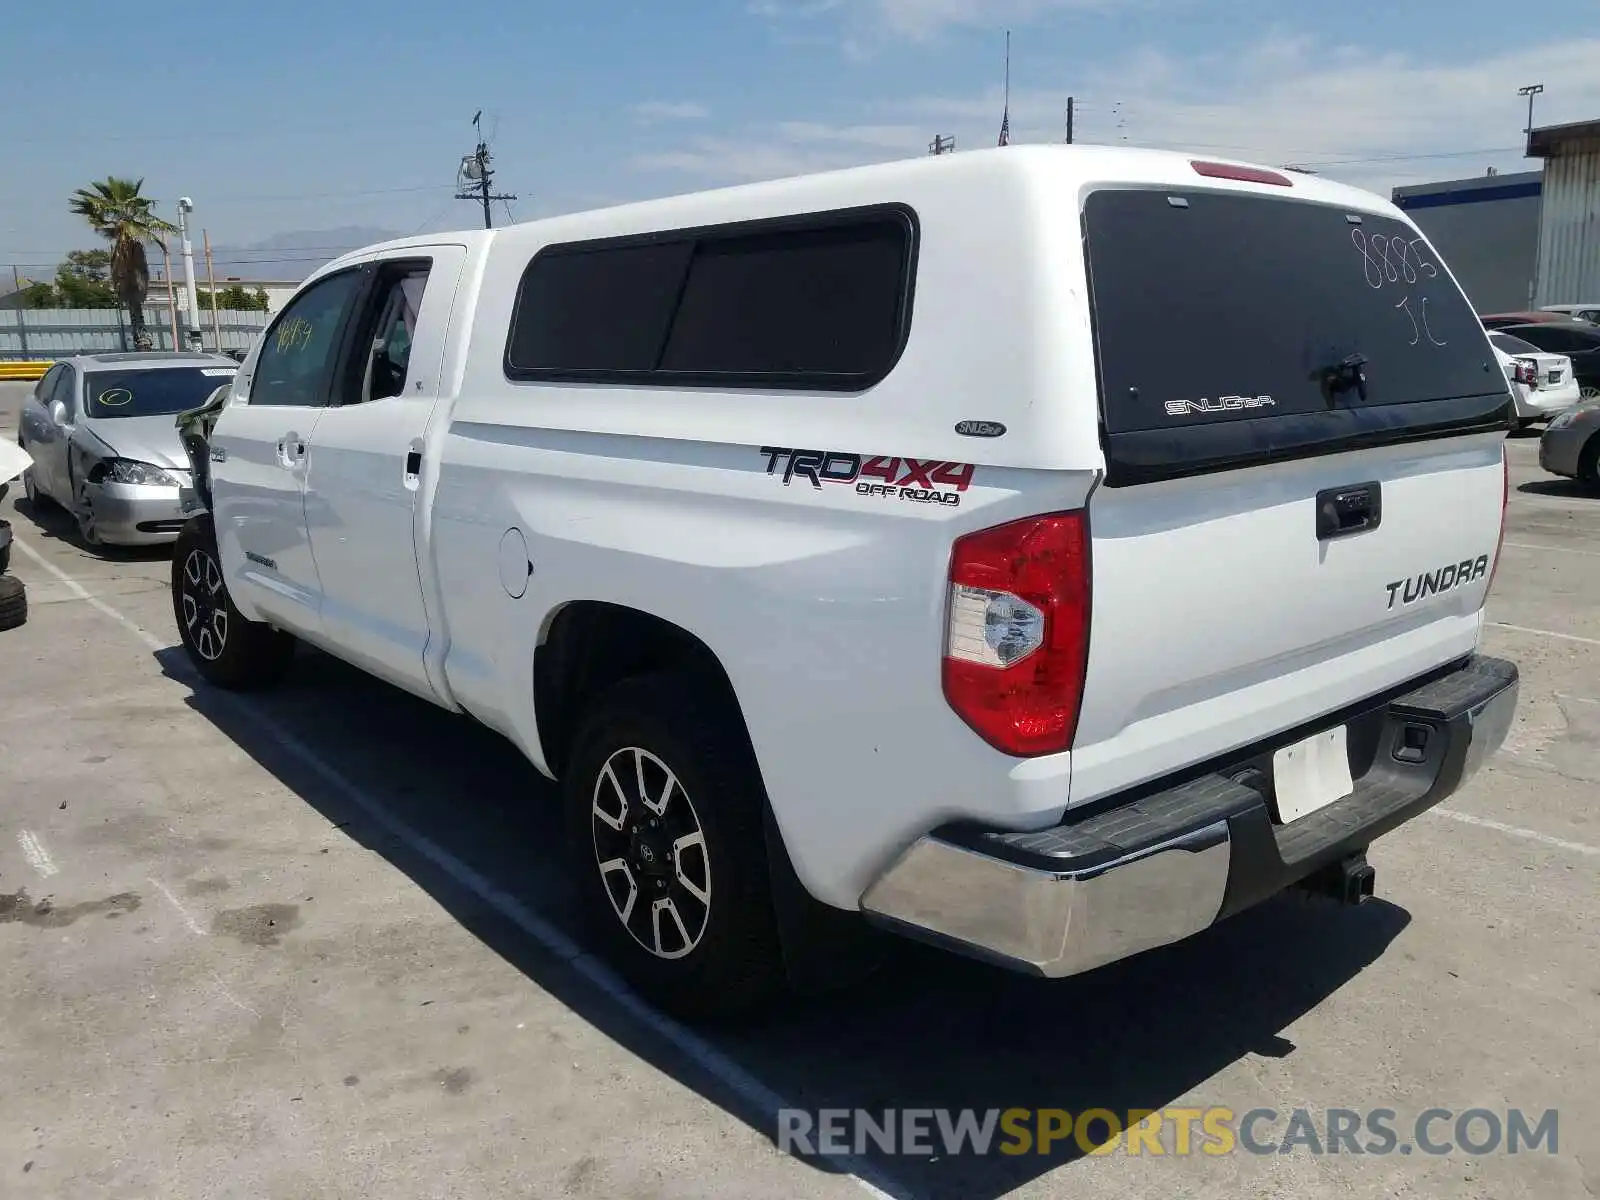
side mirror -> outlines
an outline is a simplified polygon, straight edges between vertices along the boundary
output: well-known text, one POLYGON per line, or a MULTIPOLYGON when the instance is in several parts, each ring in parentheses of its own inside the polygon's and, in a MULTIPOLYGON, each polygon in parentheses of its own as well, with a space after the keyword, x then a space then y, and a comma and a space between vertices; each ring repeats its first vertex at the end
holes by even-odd
POLYGON ((51 403, 50 412, 52 420, 57 426, 63 427, 69 424, 67 408, 64 402, 58 400, 51 403))

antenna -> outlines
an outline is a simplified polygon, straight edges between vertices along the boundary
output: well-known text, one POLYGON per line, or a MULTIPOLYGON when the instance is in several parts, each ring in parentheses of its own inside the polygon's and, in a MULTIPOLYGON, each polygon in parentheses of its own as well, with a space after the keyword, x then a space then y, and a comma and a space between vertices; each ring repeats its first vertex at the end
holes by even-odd
POLYGON ((513 194, 495 194, 490 191, 494 172, 490 166, 491 157, 486 140, 482 138, 481 123, 482 109, 473 116, 472 123, 479 136, 475 151, 461 159, 458 169, 456 200, 475 200, 481 203, 485 229, 492 228, 492 201, 511 201, 519 198, 513 194))
POLYGON ((1010 56, 1010 31, 1007 29, 1005 36, 1005 58, 1003 91, 1004 97, 1003 117, 998 142, 998 146, 1005 146, 1010 143, 1009 122, 1009 78, 1010 56))

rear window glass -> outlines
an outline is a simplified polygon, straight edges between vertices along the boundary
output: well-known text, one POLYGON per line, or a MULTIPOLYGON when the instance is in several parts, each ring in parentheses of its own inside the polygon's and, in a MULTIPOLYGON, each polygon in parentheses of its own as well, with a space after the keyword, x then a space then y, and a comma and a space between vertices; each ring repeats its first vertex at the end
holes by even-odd
POLYGON ((1085 203, 1085 224, 1105 422, 1109 432, 1180 429, 1200 424, 1318 413, 1338 408, 1386 406, 1502 393, 1506 387, 1478 319, 1425 240, 1401 221, 1320 204, 1243 194, 1161 190, 1099 190, 1085 203))
POLYGON ((521 280, 504 365, 510 378, 721 387, 742 385, 850 390, 868 387, 890 371, 904 342, 909 318, 914 228, 910 214, 893 211, 785 220, 780 227, 719 227, 661 235, 631 243, 565 244, 550 247, 535 256, 521 280))
POLYGON ((1489 339, 1494 346, 1505 353, 1513 355, 1538 354, 1538 348, 1530 343, 1510 335, 1498 332, 1490 332, 1489 339))
POLYGON ((220 364, 213 367, 94 371, 85 374, 85 415, 95 419, 129 418, 157 415, 173 415, 201 406, 219 386, 227 386, 236 371, 232 366, 220 364))

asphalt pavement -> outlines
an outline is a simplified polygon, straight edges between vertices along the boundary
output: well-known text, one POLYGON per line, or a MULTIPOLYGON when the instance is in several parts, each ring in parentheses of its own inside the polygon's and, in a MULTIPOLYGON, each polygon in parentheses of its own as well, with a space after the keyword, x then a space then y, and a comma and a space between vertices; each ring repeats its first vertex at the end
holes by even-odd
MULTIPOLYGON (((1483 648, 1520 663, 1523 699, 1508 744, 1464 792, 1372 846, 1379 899, 1355 909, 1283 896, 1186 942, 1079 978, 1045 984, 905 944, 865 983, 736 1030, 691 1031, 641 1005, 574 941, 569 884, 550 787, 499 736, 310 652, 283 688, 258 698, 225 697, 198 685, 176 643, 165 552, 89 552, 63 516, 6 498, 32 618, 0 643, 0 1197, 537 1198, 542 1197, 1090 1197, 1580 1197, 1600 1194, 1600 818, 1600 498, 1539 472, 1535 437, 1513 437, 1510 518, 1483 648), (1520 1152, 1318 1153, 1302 1140, 1287 1153, 1086 1153, 1068 1137, 1043 1154, 885 1154, 871 1144, 821 1161, 778 1152, 779 1109, 1194 1110, 1273 1110, 1254 1137, 1273 1150, 1301 1107, 1321 1126, 1329 1109, 1393 1110, 1403 1143, 1425 1111, 1558 1114, 1559 1144, 1520 1152)), ((0 436, 11 437, 24 385, 0 385, 0 436)), ((1459 1141, 1453 1116, 1434 1125, 1436 1139, 1459 1141)))

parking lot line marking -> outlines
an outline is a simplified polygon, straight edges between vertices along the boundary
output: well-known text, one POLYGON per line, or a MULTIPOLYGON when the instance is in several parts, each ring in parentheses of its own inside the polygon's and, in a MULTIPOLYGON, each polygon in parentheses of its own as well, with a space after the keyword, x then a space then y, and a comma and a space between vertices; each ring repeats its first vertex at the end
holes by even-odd
MULTIPOLYGON (((604 964, 587 953, 543 917, 399 819, 283 727, 256 709, 247 709, 253 723, 375 823, 512 922, 638 1022, 650 1029, 751 1108, 775 1119, 779 1110, 797 1107, 686 1026, 650 1007, 604 964)), ((99 611, 130 631, 154 652, 171 647, 124 614, 90 594, 81 584, 18 538, 13 543, 35 563, 99 611)), ((852 1156, 836 1156, 832 1159, 861 1190, 882 1200, 912 1197, 912 1191, 852 1156)), ((216 697, 224 703, 245 707, 245 703, 227 692, 216 697)), ((162 884, 152 879, 160 890, 176 903, 162 884)))
POLYGON ((1488 621, 1490 626, 1522 633, 1595 646, 1600 646, 1600 639, 1591 638, 1497 621, 1488 621))
POLYGON ((211 976, 221 993, 232 1005, 253 1016, 259 1020, 261 1015, 259 1011, 247 1004, 232 993, 218 974, 212 970, 211 976))
POLYGON ((1528 543, 1505 541, 1504 546, 1515 548, 1592 557, 1600 557, 1600 551, 1587 550, 1571 547, 1560 547, 1539 545, 1528 543))
POLYGON ((1428 811, 1441 817, 1491 830, 1526 840, 1591 857, 1600 856, 1600 847, 1556 837, 1528 829, 1514 826, 1452 809, 1436 807, 1428 811))
POLYGON ((25 859, 42 877, 48 878, 57 874, 59 870, 40 839, 32 831, 24 830, 18 834, 18 841, 25 859))
POLYGON ((21 538, 15 536, 12 544, 28 558, 92 607, 132 632, 150 649, 157 651, 169 648, 172 643, 162 641, 121 612, 92 594, 76 580, 48 560, 21 538))
POLYGON ((152 876, 147 879, 165 898, 180 915, 191 932, 197 936, 206 936, 206 932, 172 892, 158 879, 152 876))

